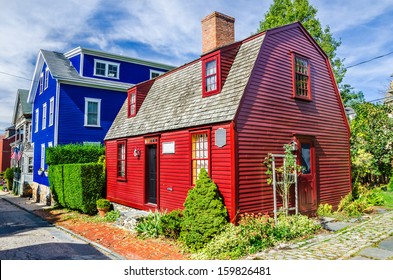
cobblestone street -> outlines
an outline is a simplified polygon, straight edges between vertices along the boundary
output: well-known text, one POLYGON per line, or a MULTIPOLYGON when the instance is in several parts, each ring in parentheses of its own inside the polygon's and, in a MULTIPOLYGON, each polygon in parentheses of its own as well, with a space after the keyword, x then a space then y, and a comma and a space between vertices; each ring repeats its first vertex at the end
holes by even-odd
POLYGON ((323 234, 308 240, 295 243, 289 243, 285 246, 281 246, 251 255, 246 259, 275 260, 332 260, 355 259, 393 259, 393 247, 381 248, 377 248, 380 242, 386 240, 389 244, 393 243, 393 238, 389 238, 393 233, 393 211, 387 211, 387 212, 376 215, 362 222, 355 223, 347 228, 335 233, 331 233, 323 234))

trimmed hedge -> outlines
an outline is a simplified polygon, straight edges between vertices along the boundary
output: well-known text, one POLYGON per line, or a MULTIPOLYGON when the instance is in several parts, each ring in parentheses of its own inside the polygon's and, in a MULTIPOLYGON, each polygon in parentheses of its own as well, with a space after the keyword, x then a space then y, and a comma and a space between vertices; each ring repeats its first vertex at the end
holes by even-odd
POLYGON ((97 212, 96 207, 96 200, 102 197, 105 185, 105 175, 103 172, 103 164, 99 163, 85 163, 83 164, 69 164, 50 166, 49 173, 49 179, 53 196, 56 201, 62 206, 71 209, 78 210, 87 214, 94 214, 97 212))
POLYGON ((49 165, 71 164, 78 163, 83 163, 98 162, 101 156, 105 155, 105 148, 101 145, 93 145, 71 144, 61 145, 47 148, 46 153, 46 163, 49 165))

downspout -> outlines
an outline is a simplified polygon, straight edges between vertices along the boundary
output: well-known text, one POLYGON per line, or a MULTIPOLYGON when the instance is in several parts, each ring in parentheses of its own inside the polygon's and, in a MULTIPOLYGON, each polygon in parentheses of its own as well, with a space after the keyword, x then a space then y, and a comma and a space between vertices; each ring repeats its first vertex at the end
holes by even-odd
POLYGON ((59 130, 58 132, 59 118, 59 107, 60 87, 60 83, 57 79, 56 84, 56 97, 55 114, 55 119, 54 136, 54 141, 53 145, 56 146, 57 146, 58 142, 58 136, 59 130))

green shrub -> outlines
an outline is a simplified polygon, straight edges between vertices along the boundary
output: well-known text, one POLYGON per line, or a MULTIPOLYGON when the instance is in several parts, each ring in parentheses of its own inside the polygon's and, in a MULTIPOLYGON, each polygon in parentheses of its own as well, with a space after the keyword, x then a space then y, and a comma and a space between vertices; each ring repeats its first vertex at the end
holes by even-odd
POLYGON ((180 235, 181 227, 182 215, 182 211, 180 210, 175 210, 161 216, 161 225, 162 235, 166 237, 174 239, 178 239, 180 235))
POLYGON ((328 217, 333 216, 333 209, 332 205, 328 204, 320 204, 318 207, 317 211, 317 215, 320 217, 328 217))
POLYGON ((267 215, 257 214, 245 214, 241 216, 238 226, 228 224, 221 233, 217 235, 203 248, 197 253, 192 256, 197 259, 237 259, 245 255, 254 253, 263 250, 276 244, 277 242, 284 241, 312 234, 320 229, 320 225, 309 219, 305 216, 299 215, 289 216, 283 215, 279 215, 277 224, 274 223, 274 219, 267 215))
POLYGON ((4 177, 6 180, 8 190, 10 191, 12 190, 14 175, 14 170, 11 168, 7 168, 4 173, 4 177))
POLYGON ((203 248, 197 253, 193 255, 193 258, 198 259, 220 259, 224 260, 229 259, 238 259, 246 254, 250 251, 250 247, 248 237, 243 230, 242 226, 236 226, 232 224, 227 224, 223 229, 221 233, 217 235, 203 248))
POLYGON ((379 189, 368 189, 362 186, 358 186, 357 194, 358 198, 355 200, 351 192, 348 194, 340 201, 337 212, 342 213, 350 217, 354 217, 359 216, 366 212, 369 212, 373 206, 380 206, 384 204, 384 199, 383 195, 379 189))
POLYGON ((181 224, 180 240, 184 242, 191 251, 195 251, 201 248, 211 240, 214 236, 222 231, 223 227, 227 224, 228 214, 217 187, 208 175, 207 171, 202 168, 199 173, 199 177, 194 188, 189 191, 184 205, 183 218, 181 224))
POLYGON ((46 153, 46 161, 48 165, 70 164, 81 163, 85 163, 98 162, 101 156, 105 155, 105 148, 100 145, 93 145, 71 144, 65 145, 59 145, 52 147, 47 148, 46 153))
POLYGON ((112 210, 112 211, 107 212, 105 216, 105 221, 110 222, 114 222, 121 216, 120 211, 116 210, 112 210))
POLYGON ((312 234, 319 230, 322 227, 306 216, 302 215, 294 215, 288 216, 284 215, 280 215, 277 220, 277 223, 274 228, 274 236, 276 240, 280 241, 285 240, 289 240, 308 235, 312 234))
POLYGON ((138 236, 144 239, 147 238, 155 238, 159 237, 162 232, 161 223, 162 214, 160 212, 156 211, 154 212, 150 212, 148 216, 143 217, 139 218, 139 219, 135 228, 136 231, 138 236))
POLYGON ((92 214, 96 213, 96 200, 102 197, 105 185, 105 174, 102 172, 103 168, 102 164, 92 163, 88 163, 84 164, 67 164, 59 166, 50 166, 57 172, 49 172, 49 179, 54 196, 57 202, 63 207, 80 211, 87 214, 92 214))
POLYGON ((102 198, 101 198, 97 200, 96 203, 97 208, 100 209, 110 208, 111 203, 108 199, 102 198))

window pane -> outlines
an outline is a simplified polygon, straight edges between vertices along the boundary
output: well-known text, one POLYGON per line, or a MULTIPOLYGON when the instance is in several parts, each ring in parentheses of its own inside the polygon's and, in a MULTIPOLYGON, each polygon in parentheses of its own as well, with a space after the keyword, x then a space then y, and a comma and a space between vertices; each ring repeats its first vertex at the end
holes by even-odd
POLYGON ((192 183, 195 184, 199 174, 201 168, 205 168, 208 172, 208 160, 209 162, 208 154, 209 156, 208 147, 208 137, 207 133, 202 133, 204 134, 193 134, 192 137, 192 183))
POLYGON ((117 77, 118 68, 117 65, 114 65, 108 64, 108 77, 117 77))
POLYGON ((98 125, 98 103, 96 102, 90 102, 90 101, 88 102, 87 123, 89 125, 98 125))
POLYGON ((301 157, 302 173, 305 174, 310 174, 311 172, 311 160, 310 151, 311 147, 310 144, 301 144, 301 157))
POLYGON ((106 64, 98 62, 96 62, 96 67, 95 74, 98 75, 105 76, 106 66, 106 64))
POLYGON ((308 62, 306 59, 298 58, 300 57, 295 57, 295 91, 297 96, 308 97, 309 97, 309 93, 308 85, 309 79, 308 66, 308 62))
POLYGON ((125 177, 125 164, 126 156, 125 145, 124 143, 120 143, 119 145, 118 143, 118 154, 117 175, 119 177, 125 177))

